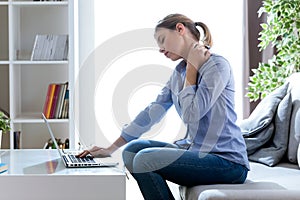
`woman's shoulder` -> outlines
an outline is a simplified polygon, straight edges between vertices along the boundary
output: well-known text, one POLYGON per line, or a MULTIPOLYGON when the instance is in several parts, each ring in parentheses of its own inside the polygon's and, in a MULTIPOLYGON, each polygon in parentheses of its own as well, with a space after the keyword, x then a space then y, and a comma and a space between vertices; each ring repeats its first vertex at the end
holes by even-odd
POLYGON ((214 66, 220 68, 226 68, 230 69, 231 67, 229 62, 226 58, 221 55, 213 53, 212 53, 210 58, 207 63, 208 68, 209 67, 213 67, 214 66))
POLYGON ((214 61, 224 62, 229 63, 229 62, 224 56, 214 53, 213 54, 212 52, 211 57, 213 60, 214 61))
POLYGON ((218 69, 217 71, 230 71, 231 69, 231 67, 227 59, 224 57, 218 54, 212 53, 208 61, 201 67, 199 72, 202 73, 204 73, 210 71, 216 71, 216 69, 218 69))

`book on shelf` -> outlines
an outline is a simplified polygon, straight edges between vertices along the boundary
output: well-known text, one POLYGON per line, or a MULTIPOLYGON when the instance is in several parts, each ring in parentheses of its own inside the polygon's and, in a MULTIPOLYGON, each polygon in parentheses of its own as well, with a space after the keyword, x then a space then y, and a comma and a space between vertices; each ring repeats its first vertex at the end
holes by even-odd
POLYGON ((67 90, 66 93, 65 98, 63 104, 64 102, 62 114, 62 118, 69 118, 69 90, 67 90))
POLYGON ((44 105, 43 112, 46 117, 46 118, 50 118, 50 115, 52 103, 54 95, 56 84, 49 84, 44 105))
POLYGON ((8 165, 5 163, 0 163, 0 174, 4 173, 8 171, 8 165))
POLYGON ((68 39, 68 35, 66 34, 58 34, 60 35, 52 34, 40 34, 36 35, 31 55, 31 60, 34 61, 55 61, 67 60, 68 58, 68 48, 69 44, 68 39))
POLYGON ((64 83, 51 83, 48 85, 48 89, 46 95, 43 111, 44 114, 46 118, 51 119, 61 119, 68 118, 68 104, 65 103, 69 98, 68 82, 64 83))
POLYGON ((22 131, 15 131, 13 132, 14 136, 13 134, 14 140, 14 149, 20 149, 21 145, 20 147, 21 132, 22 131))

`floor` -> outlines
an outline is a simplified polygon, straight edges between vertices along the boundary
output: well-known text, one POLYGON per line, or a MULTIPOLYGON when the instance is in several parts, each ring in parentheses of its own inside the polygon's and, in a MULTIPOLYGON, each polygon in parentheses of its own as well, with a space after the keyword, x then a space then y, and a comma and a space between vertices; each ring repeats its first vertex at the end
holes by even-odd
MULTIPOLYGON (((143 197, 136 182, 133 177, 129 174, 128 175, 129 179, 126 180, 126 199, 129 200, 143 200, 143 197)), ((178 186, 176 184, 169 182, 168 183, 170 188, 176 200, 181 200, 181 198, 179 196, 178 186)))
POLYGON ((126 180, 126 200, 143 200, 143 197, 136 182, 133 177, 129 174, 128 175, 129 179, 126 180))

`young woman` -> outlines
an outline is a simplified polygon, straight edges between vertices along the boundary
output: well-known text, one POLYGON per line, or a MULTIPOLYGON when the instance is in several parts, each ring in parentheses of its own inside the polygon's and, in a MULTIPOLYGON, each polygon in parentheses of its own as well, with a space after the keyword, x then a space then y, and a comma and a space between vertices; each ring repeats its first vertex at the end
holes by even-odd
POLYGON ((162 53, 168 58, 174 61, 180 59, 182 60, 176 67, 168 82, 158 95, 155 101, 138 114, 136 118, 122 130, 121 136, 108 148, 94 147, 79 154, 80 158, 90 154, 95 157, 108 157, 121 146, 127 144, 122 154, 125 165, 137 182, 145 199, 161 200, 174 199, 168 186, 166 180, 185 186, 225 183, 243 183, 246 179, 249 167, 245 143, 240 130, 236 123, 236 114, 234 110, 234 82, 232 70, 227 60, 217 54, 211 54, 208 50, 212 43, 210 31, 204 23, 194 22, 182 14, 172 14, 167 16, 157 24, 154 36, 162 53), (181 118, 187 127, 186 137, 171 144, 158 141, 137 139, 160 120, 173 104, 181 118), (204 36, 200 42, 200 33, 197 26, 203 29, 204 36))

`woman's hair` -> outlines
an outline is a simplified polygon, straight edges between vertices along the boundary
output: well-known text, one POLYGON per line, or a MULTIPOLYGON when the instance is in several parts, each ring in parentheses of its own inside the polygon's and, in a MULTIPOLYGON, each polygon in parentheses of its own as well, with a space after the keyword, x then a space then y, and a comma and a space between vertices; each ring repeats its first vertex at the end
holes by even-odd
POLYGON ((195 38, 195 39, 200 40, 200 32, 197 28, 197 26, 199 26, 203 29, 204 35, 202 42, 205 44, 203 45, 208 45, 211 47, 213 43, 211 33, 207 26, 204 23, 200 22, 193 22, 192 20, 185 16, 181 14, 170 14, 158 22, 157 26, 156 26, 155 30, 156 32, 158 28, 166 28, 172 30, 176 30, 176 27, 177 23, 181 23, 187 28, 188 28, 191 33, 195 38))

